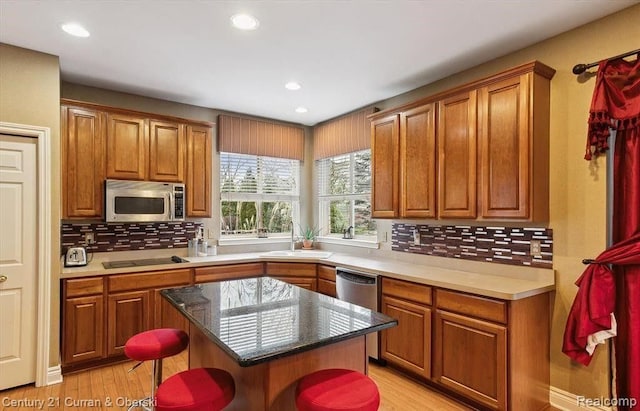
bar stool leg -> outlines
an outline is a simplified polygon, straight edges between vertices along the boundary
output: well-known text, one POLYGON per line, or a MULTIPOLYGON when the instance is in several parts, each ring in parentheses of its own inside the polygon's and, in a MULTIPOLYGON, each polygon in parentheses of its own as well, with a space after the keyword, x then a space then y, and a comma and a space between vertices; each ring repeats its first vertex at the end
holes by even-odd
POLYGON ((141 400, 136 400, 128 409, 128 411, 131 411, 138 408, 147 411, 152 411, 155 409, 154 405, 155 401, 156 391, 162 381, 162 358, 153 360, 151 365, 152 369, 151 376, 151 392, 150 396, 145 398, 141 400))

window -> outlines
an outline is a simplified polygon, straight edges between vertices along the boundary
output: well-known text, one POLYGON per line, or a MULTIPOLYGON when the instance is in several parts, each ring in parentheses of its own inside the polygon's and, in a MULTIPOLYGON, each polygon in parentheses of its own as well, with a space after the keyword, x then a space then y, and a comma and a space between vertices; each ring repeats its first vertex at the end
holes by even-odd
POLYGON ((269 237, 288 236, 293 226, 299 219, 299 192, 300 164, 298 160, 221 152, 220 156, 221 218, 221 239, 271 236, 269 237))
POLYGON ((377 237, 375 221, 371 217, 371 151, 369 149, 319 160, 316 163, 318 180, 319 218, 322 236, 343 237, 345 230, 351 229, 355 238, 367 241, 376 241, 377 237))

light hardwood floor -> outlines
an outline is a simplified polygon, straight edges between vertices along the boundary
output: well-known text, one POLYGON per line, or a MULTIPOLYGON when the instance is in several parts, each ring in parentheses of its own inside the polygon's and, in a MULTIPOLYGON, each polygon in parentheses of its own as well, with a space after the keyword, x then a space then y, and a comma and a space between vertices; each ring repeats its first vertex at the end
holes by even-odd
MULTIPOLYGON (((125 402, 143 398, 148 392, 151 382, 151 367, 148 361, 133 372, 128 372, 133 363, 127 362, 92 370, 65 375, 63 383, 46 387, 35 388, 32 384, 0 392, 0 403, 3 410, 12 411, 22 410, 31 411, 39 409, 50 410, 123 410, 129 406, 125 402)), ((370 364, 369 374, 377 383, 381 396, 380 411, 457 411, 470 409, 415 382, 386 367, 370 364)), ((164 360, 163 374, 165 378, 187 368, 187 352, 164 360)))

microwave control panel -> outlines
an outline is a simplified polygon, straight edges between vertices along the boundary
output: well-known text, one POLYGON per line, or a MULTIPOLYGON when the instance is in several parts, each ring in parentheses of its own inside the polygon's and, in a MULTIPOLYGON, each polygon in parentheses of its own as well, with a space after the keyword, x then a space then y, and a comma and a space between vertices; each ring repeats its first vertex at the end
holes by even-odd
POLYGON ((174 199, 175 203, 174 208, 174 220, 180 220, 184 219, 184 186, 174 186, 174 199))

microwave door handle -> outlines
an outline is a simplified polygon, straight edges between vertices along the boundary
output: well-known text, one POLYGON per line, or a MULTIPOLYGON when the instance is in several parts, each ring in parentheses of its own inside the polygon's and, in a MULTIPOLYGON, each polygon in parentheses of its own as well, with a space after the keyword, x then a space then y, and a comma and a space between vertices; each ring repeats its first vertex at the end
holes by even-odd
POLYGON ((170 220, 173 221, 174 219, 174 211, 175 203, 174 205, 175 200, 174 195, 170 194, 169 194, 170 212, 170 220))

